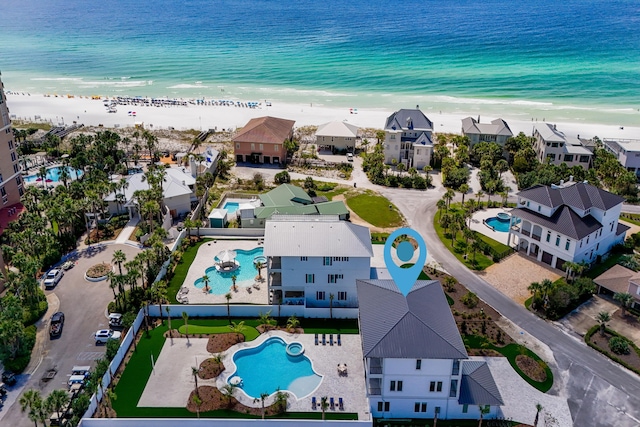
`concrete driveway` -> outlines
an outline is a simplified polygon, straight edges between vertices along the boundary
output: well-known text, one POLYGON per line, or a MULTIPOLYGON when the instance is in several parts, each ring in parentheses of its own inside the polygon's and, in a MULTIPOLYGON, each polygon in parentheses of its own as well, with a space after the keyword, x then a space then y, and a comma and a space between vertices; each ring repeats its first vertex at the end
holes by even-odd
POLYGON ((38 324, 38 339, 31 364, 20 378, 19 386, 11 389, 4 407, 0 413, 0 424, 4 426, 29 427, 34 424, 21 411, 17 400, 24 389, 38 389, 44 398, 54 389, 67 389, 66 383, 74 365, 94 365, 95 360, 103 356, 106 346, 96 346, 93 335, 97 329, 109 328, 106 313, 107 304, 113 299, 113 293, 107 280, 95 283, 86 280, 83 275, 89 267, 97 263, 106 262, 110 263, 116 250, 121 250, 127 255, 127 260, 131 260, 141 250, 129 245, 93 245, 79 254, 76 265, 67 271, 57 286, 53 290, 45 292, 50 303, 49 311, 38 324), (65 322, 61 338, 49 340, 48 331, 50 316, 58 310, 65 313, 65 322), (56 377, 47 382, 41 381, 43 374, 50 369, 57 369, 56 377))

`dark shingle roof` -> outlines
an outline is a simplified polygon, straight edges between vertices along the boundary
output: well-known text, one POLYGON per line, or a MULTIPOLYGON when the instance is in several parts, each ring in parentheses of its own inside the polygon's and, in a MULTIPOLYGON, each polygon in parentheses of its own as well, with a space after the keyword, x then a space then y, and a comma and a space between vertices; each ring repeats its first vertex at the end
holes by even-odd
POLYGON ((621 265, 615 265, 609 269, 594 279, 593 278, 594 283, 607 289, 613 292, 627 293, 629 289, 629 280, 638 274, 638 273, 621 265))
POLYGON ((489 368, 485 361, 464 361, 462 364, 462 376, 460 392, 460 396, 458 400, 458 404, 485 405, 503 405, 503 400, 489 368))
POLYGON ((560 208, 550 217, 522 208, 512 209, 511 214, 519 218, 530 221, 543 227, 550 229, 577 240, 584 238, 602 227, 600 223, 589 214, 583 218, 576 214, 569 206, 564 206, 560 208))
POLYGON ((254 118, 249 121, 237 134, 233 139, 234 142, 267 143, 268 144, 282 144, 291 134, 295 121, 266 116, 267 117, 254 118))
POLYGON ((549 186, 537 185, 524 190, 518 193, 519 196, 553 208, 564 204, 582 210, 592 207, 604 210, 607 210, 625 201, 622 197, 598 188, 587 183, 579 182, 569 186, 560 188, 554 188, 549 186))
POLYGON ((409 129, 408 125, 409 119, 411 122, 411 129, 422 130, 433 130, 433 123, 418 109, 402 109, 397 111, 387 118, 385 129, 400 129, 407 130, 409 129))
POLYGON ((357 280, 360 327, 364 357, 396 358, 459 359, 468 357, 454 319, 439 282, 435 281, 417 281, 405 299, 392 280, 357 280))

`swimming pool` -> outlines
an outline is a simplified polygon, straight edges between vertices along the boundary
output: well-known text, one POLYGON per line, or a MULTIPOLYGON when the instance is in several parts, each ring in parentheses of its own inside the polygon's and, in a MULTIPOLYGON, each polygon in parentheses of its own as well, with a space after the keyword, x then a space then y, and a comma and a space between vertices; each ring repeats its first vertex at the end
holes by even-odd
MULTIPOLYGON (((214 266, 207 268, 205 272, 209 279, 210 294, 223 295, 228 293, 233 283, 231 276, 236 275, 236 285, 240 287, 248 287, 254 284, 254 279, 258 273, 254 266, 254 258, 263 255, 263 247, 257 247, 247 251, 239 249, 235 250, 236 254, 236 260, 241 267, 232 272, 218 272, 214 266)), ((201 277, 194 281, 194 287, 201 289, 205 286, 201 277)), ((262 269, 263 278, 266 273, 266 267, 262 269)))
MULTIPOLYGON (((60 174, 64 166, 57 166, 47 169, 46 180, 50 180, 52 182, 60 182, 60 174)), ((73 180, 82 176, 83 172, 75 169, 71 167, 67 166, 67 170, 69 175, 69 179, 73 180)), ((22 178, 27 183, 35 182, 41 179, 39 175, 29 175, 22 178)))
POLYGON ((241 377, 240 387, 250 397, 259 398, 262 393, 275 393, 278 388, 282 391, 286 390, 294 394, 299 399, 309 395, 320 385, 323 377, 314 371, 311 360, 305 355, 289 356, 286 351, 287 344, 281 337, 271 337, 255 348, 238 350, 233 356, 233 360, 236 366, 236 370, 228 379, 228 383, 238 382, 232 378, 241 377))
POLYGON ((493 227, 494 230, 498 232, 508 232, 510 226, 511 220, 510 218, 505 220, 496 217, 492 217, 487 219, 486 218, 485 222, 488 226, 493 227))
POLYGON ((229 214, 235 213, 238 210, 239 206, 239 202, 226 202, 223 207, 225 210, 226 208, 229 214))

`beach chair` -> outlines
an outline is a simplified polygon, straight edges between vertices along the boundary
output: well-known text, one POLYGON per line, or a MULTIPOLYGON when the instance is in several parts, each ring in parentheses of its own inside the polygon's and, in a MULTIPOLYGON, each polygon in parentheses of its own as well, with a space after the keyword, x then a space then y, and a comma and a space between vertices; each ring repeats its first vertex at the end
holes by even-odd
POLYGON ((322 345, 325 346, 326 344, 326 334, 323 333, 322 336, 322 345))
POLYGON ((335 410, 335 402, 333 397, 331 397, 330 400, 330 408, 331 410, 335 410))
POLYGON ((317 347, 319 340, 318 335, 316 332, 315 337, 315 344, 317 347))
POLYGON ((341 346, 341 335, 339 334, 337 334, 337 345, 340 346, 341 346))
POLYGON ((333 338, 333 334, 330 334, 330 338, 329 340, 330 346, 333 346, 334 342, 333 338))
POLYGON ((311 405, 313 410, 315 410, 317 406, 317 401, 315 395, 313 398, 312 396, 312 400, 311 405))
POLYGON ((343 398, 339 397, 338 400, 338 404, 339 410, 344 411, 344 409, 343 398))

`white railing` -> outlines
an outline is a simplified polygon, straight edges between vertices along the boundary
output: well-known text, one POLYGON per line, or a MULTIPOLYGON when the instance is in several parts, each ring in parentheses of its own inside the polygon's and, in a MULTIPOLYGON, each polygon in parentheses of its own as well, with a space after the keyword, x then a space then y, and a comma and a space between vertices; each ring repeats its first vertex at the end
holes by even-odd
MULTIPOLYGON (((302 305, 258 305, 230 304, 230 313, 232 317, 237 317, 258 318, 261 313, 266 313, 271 311, 271 316, 278 317, 289 317, 295 314, 299 318, 330 318, 330 308, 309 308, 302 305)), ((205 305, 187 304, 185 305, 169 305, 170 314, 172 318, 181 318, 183 312, 188 314, 189 318, 206 317, 227 317, 227 304, 211 305, 205 305)), ((332 311, 333 318, 338 319, 356 319, 358 316, 358 308, 338 308, 334 307, 332 311)), ((160 310, 158 305, 151 305, 149 308, 149 315, 153 317, 160 317, 160 310)), ((162 315, 167 316, 166 309, 167 305, 162 305, 162 315)))

